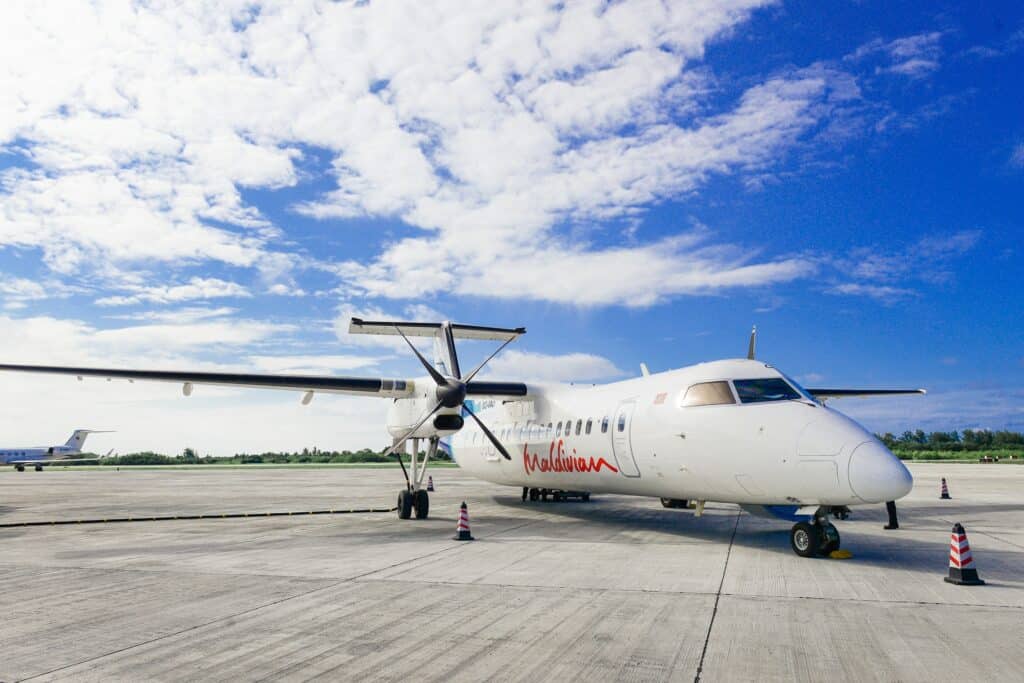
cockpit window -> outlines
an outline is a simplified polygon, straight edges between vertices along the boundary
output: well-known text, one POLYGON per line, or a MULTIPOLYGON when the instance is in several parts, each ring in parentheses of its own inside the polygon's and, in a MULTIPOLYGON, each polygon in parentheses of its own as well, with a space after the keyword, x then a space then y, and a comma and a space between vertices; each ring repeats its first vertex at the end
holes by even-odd
POLYGON ((764 378, 760 379, 734 380, 733 384, 742 403, 752 403, 801 399, 802 395, 781 378, 764 378))
POLYGON ((727 382, 723 381, 698 383, 689 387, 681 403, 685 407, 712 405, 734 404, 735 400, 727 382))

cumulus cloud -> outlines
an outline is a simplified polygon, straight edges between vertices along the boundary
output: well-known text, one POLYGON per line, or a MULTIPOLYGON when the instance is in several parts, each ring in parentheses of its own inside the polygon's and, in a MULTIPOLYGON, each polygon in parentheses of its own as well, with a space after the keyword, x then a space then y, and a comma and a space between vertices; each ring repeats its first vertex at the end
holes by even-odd
POLYGON ((601 356, 585 353, 574 353, 551 355, 510 349, 492 360, 487 369, 487 374, 491 376, 527 381, 577 382, 592 380, 604 380, 622 377, 625 373, 614 365, 610 360, 601 356))
POLYGON ((94 302, 100 306, 121 306, 137 304, 142 302, 160 304, 177 303, 194 300, 229 297, 252 297, 247 288, 236 283, 214 278, 193 277, 187 284, 168 286, 135 286, 133 294, 104 297, 98 299, 94 302))
MULTIPOLYGON (((296 264, 279 229, 244 196, 247 188, 271 190, 304 184, 307 161, 323 152, 335 187, 296 202, 294 210, 313 217, 396 216, 423 233, 385 245, 377 256, 341 264, 336 270, 354 292, 401 299, 446 291, 502 297, 513 274, 487 278, 509 255, 547 263, 558 249, 594 265, 614 259, 637 262, 665 249, 644 297, 628 284, 588 300, 591 278, 561 275, 559 292, 516 283, 526 297, 647 305, 675 295, 779 282, 810 273, 810 264, 764 255, 745 245, 723 245, 724 258, 679 248, 677 240, 651 244, 568 242, 579 226, 632 215, 651 203, 696 190, 714 174, 762 172, 854 95, 845 74, 819 65, 773 75, 716 109, 703 99, 711 78, 700 62, 708 45, 726 38, 767 0, 737 0, 682 3, 618 2, 423 2, 415 4, 299 2, 238 2, 212 6, 134 6, 116 3, 5 4, 0 33, 0 143, 26 162, 0 173, 0 244, 41 249, 48 267, 65 274, 97 262, 186 264, 207 260, 261 270, 272 294, 299 294, 288 273, 296 264)), ((887 47, 892 55, 911 54, 910 44, 887 47)))

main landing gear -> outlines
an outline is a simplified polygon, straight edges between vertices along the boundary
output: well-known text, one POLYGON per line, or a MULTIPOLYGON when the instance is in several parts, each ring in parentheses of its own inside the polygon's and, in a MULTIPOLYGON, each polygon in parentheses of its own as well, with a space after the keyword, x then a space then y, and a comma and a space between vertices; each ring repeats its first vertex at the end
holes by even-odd
POLYGON ((561 502, 576 499, 583 502, 589 502, 591 494, 586 491, 574 491, 555 489, 522 487, 522 499, 524 502, 528 499, 532 502, 540 501, 547 502, 549 498, 555 502, 561 502))
POLYGON ((407 488, 399 492, 397 500, 397 512, 399 519, 409 519, 415 514, 416 519, 426 519, 429 514, 429 496, 424 486, 427 464, 431 458, 436 455, 439 441, 438 437, 430 437, 429 446, 426 454, 422 461, 419 461, 419 438, 410 439, 413 443, 413 452, 411 456, 410 467, 411 472, 406 472, 405 467, 399 457, 399 461, 407 480, 407 488))
POLYGON ((820 508, 815 514, 814 520, 810 522, 801 521, 796 523, 791 529, 790 536, 791 545, 794 552, 801 557, 827 556, 840 548, 840 538, 837 528, 828 521, 828 508, 820 508))

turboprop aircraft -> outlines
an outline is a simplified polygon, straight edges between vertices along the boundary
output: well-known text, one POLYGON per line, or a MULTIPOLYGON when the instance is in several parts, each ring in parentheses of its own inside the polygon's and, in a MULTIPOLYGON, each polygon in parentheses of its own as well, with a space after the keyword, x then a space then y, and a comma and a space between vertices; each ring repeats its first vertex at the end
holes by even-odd
POLYGON ((17 471, 24 471, 26 465, 32 465, 36 471, 42 471, 45 465, 56 463, 81 462, 98 459, 94 458, 74 458, 73 456, 81 454, 87 435, 94 433, 106 433, 100 430, 76 429, 64 445, 20 448, 8 448, 0 447, 0 463, 13 465, 17 471))
POLYGON ((467 472, 487 481, 523 488, 524 497, 596 492, 655 497, 671 508, 694 500, 699 515, 708 501, 738 504, 750 512, 795 521, 790 534, 792 549, 805 558, 839 549, 840 536, 828 516, 850 506, 894 501, 910 492, 913 478, 900 461, 866 429, 824 404, 826 400, 845 397, 924 393, 921 389, 805 389, 771 365, 755 359, 756 329, 751 335, 746 359, 714 361, 651 375, 644 365, 642 377, 601 385, 586 386, 477 380, 476 376, 491 359, 526 330, 450 323, 367 321, 352 318, 349 333, 402 336, 427 373, 426 378, 398 379, 140 370, 2 364, 0 370, 178 382, 188 397, 196 385, 237 385, 303 391, 302 404, 308 404, 316 393, 342 393, 391 399, 385 426, 393 441, 386 454, 402 453, 410 440, 413 444, 409 471, 399 458, 407 484, 396 500, 399 518, 427 518, 430 503, 424 483, 427 464, 443 446, 467 472), (497 349, 470 372, 462 373, 455 345, 456 338, 501 341, 497 349), (428 362, 408 337, 433 337, 435 362, 428 362), (429 442, 425 457, 418 458, 420 439, 429 442))

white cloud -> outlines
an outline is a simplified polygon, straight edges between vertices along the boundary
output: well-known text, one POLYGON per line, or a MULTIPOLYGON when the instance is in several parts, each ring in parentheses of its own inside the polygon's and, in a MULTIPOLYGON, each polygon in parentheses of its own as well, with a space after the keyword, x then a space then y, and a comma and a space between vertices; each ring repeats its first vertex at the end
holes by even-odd
POLYGON ((489 376, 499 377, 512 380, 527 381, 578 382, 592 380, 602 380, 621 377, 626 374, 606 358, 588 353, 574 353, 551 355, 509 349, 491 361, 485 372, 489 376))
POLYGON ((229 297, 252 297, 248 289, 236 283, 214 278, 193 277, 187 284, 166 286, 133 287, 133 293, 126 296, 121 295, 105 297, 96 300, 95 303, 100 306, 121 306, 142 303, 168 304, 194 300, 229 297))
POLYGON ((866 296, 890 305, 902 300, 916 296, 917 292, 912 289, 887 285, 882 285, 859 283, 844 283, 833 286, 825 291, 831 294, 866 296))
POLYGON ((938 30, 904 37, 889 41, 876 39, 861 46, 847 58, 854 60, 870 58, 883 60, 876 68, 878 73, 888 73, 900 75, 913 79, 922 78, 931 74, 939 69, 942 53, 941 40, 944 34, 938 30))
POLYGON ((1010 158, 1010 164, 1017 168, 1024 168, 1024 142, 1016 146, 1010 158))
MULTIPOLYGON (((0 25, 0 121, 0 144, 22 152, 34 166, 3 172, 0 196, 0 244, 41 249, 50 268, 65 273, 100 262, 185 264, 208 260, 261 270, 272 294, 298 294, 281 231, 243 198, 243 188, 280 188, 302 183, 305 149, 326 150, 337 187, 294 208, 311 216, 397 216, 426 233, 388 245, 377 258, 343 265, 345 284, 367 294, 404 298, 445 291, 500 297, 507 284, 490 285, 487 277, 508 253, 547 262, 556 248, 594 265, 618 258, 635 262, 668 247, 647 295, 608 284, 592 303, 650 303, 681 294, 789 280, 814 269, 785 258, 755 257, 741 246, 723 247, 729 258, 694 257, 671 239, 657 244, 567 244, 567 226, 631 215, 646 205, 695 190, 712 174, 756 172, 769 166, 850 98, 847 75, 818 66, 777 75, 749 88, 733 104, 714 108, 704 99, 711 76, 698 64, 707 46, 730 35, 764 0, 678 3, 518 2, 329 3, 307 0, 300 2, 184 7, 73 3, 4 5, 0 25)), ((563 267, 557 301, 586 299, 592 282, 563 267)), ((529 297, 550 298, 541 288, 520 285, 529 297)), ((911 47, 894 44, 888 51, 901 55, 911 47)))
POLYGON ((921 428, 927 431, 972 428, 982 428, 1024 430, 1024 392, 1016 388, 994 386, 981 388, 955 388, 930 390, 927 395, 870 399, 854 399, 831 401, 828 405, 858 420, 871 430, 879 432, 891 431, 898 434, 907 429, 921 428))
MULTIPOLYGON (((179 384, 113 381, 0 372, 0 401, 4 406, 4 420, 18 429, 5 432, 8 442, 51 443, 64 440, 71 429, 79 427, 117 429, 92 445, 98 450, 116 449, 122 453, 148 449, 175 455, 188 446, 207 454, 228 455, 241 451, 296 450, 308 446, 341 449, 383 445, 388 440, 384 428, 386 401, 321 395, 309 406, 300 406, 297 393, 198 386, 191 398, 183 398, 179 384)), ((290 326, 242 319, 220 318, 210 321, 137 325, 101 330, 79 321, 39 317, 13 318, 1 316, 0 356, 5 362, 164 369, 332 373, 337 370, 373 367, 382 357, 294 355, 250 355, 252 350, 295 332, 290 326)))
POLYGON ((247 361, 262 372, 289 374, 331 374, 335 371, 367 368, 376 366, 384 357, 374 357, 350 355, 304 355, 282 356, 265 356, 253 355, 247 357, 247 361))
POLYGON ((837 271, 834 276, 843 281, 834 284, 826 289, 827 293, 844 295, 869 296, 889 305, 920 294, 909 284, 914 281, 935 284, 948 283, 953 277, 951 265, 953 260, 971 251, 980 241, 982 234, 981 230, 963 230, 953 233, 938 233, 926 236, 901 250, 885 251, 877 247, 861 247, 853 249, 846 257, 829 259, 828 264, 837 271))

